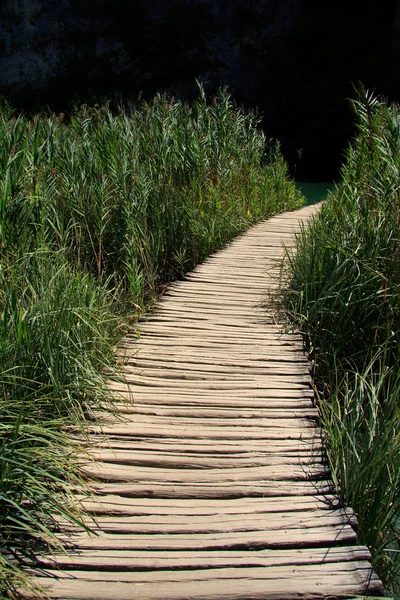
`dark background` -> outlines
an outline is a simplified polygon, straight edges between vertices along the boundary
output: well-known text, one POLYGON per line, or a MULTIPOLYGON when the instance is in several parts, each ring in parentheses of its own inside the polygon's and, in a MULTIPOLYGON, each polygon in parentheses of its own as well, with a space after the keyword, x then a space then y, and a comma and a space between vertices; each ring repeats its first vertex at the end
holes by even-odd
POLYGON ((190 99, 196 94, 195 77, 202 82, 210 95, 221 86, 228 86, 237 101, 250 108, 258 107, 263 116, 263 126, 268 136, 278 138, 293 173, 298 179, 321 180, 333 179, 342 160, 343 152, 353 131, 353 118, 349 98, 354 98, 357 82, 391 99, 400 99, 400 0, 350 0, 346 2, 322 0, 2 0, 0 11, 0 93, 19 109, 35 110, 48 106, 57 111, 66 111, 76 104, 110 100, 114 105, 126 99, 135 101, 139 94, 149 99, 157 92, 165 92, 172 96, 190 99))

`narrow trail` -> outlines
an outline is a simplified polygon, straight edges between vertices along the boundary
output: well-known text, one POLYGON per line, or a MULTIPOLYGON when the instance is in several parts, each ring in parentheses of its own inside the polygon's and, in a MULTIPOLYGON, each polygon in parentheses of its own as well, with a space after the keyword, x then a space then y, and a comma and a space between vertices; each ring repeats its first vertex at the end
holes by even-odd
POLYGON ((323 455, 317 410, 314 406, 308 363, 299 334, 285 333, 272 308, 261 307, 278 286, 279 261, 301 223, 318 209, 312 206, 263 221, 192 271, 185 280, 173 284, 159 303, 157 311, 139 324, 140 338, 128 335, 120 346, 125 358, 126 382, 110 382, 110 392, 123 400, 119 407, 124 420, 106 423, 102 428, 107 437, 94 436, 98 441, 92 455, 98 460, 88 469, 100 479, 93 486, 98 499, 85 505, 96 516, 98 535, 74 533, 75 551, 42 559, 42 581, 50 598, 82 600, 217 600, 351 598, 356 595, 382 595, 382 585, 371 568, 369 550, 357 544, 354 513, 338 508, 323 455))

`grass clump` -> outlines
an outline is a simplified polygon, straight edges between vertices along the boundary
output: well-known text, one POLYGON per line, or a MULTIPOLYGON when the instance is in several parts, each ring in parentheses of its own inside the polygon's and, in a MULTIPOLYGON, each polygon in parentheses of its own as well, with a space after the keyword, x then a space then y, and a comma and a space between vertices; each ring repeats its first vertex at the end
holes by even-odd
POLYGON ((0 514, 0 596, 13 595, 17 587, 29 585, 22 566, 29 555, 59 542, 55 534, 59 520, 82 523, 81 510, 74 500, 73 490, 84 483, 81 473, 81 450, 70 433, 82 435, 100 407, 111 406, 100 371, 113 369, 112 350, 131 308, 144 308, 165 283, 176 278, 253 223, 278 211, 299 207, 303 198, 286 176, 286 166, 276 145, 267 147, 256 117, 236 107, 224 91, 209 103, 200 88, 199 99, 191 105, 157 96, 152 103, 115 111, 106 106, 91 108, 83 105, 70 115, 39 114, 30 118, 14 115, 5 104, 0 111, 0 514))
POLYGON ((267 148, 256 117, 234 106, 228 94, 223 92, 209 104, 200 88, 200 98, 191 105, 157 96, 151 104, 141 103, 139 107, 113 112, 108 107, 92 108, 82 106, 67 118, 63 115, 38 115, 32 119, 2 117, 3 142, 0 154, 0 169, 4 172, 0 210, 8 220, 8 238, 27 247, 34 236, 53 250, 62 250, 72 264, 93 274, 101 284, 110 276, 115 285, 129 293, 137 304, 144 304, 159 285, 179 276, 254 222, 275 212, 300 206, 301 195, 287 179, 286 166, 276 145, 267 148))
POLYGON ((304 230, 298 238, 295 253, 288 261, 290 284, 284 298, 289 312, 306 336, 315 368, 317 387, 333 475, 345 503, 352 505, 358 516, 360 541, 371 548, 375 567, 393 594, 399 591, 400 573, 400 347, 398 342, 400 331, 400 108, 394 104, 390 106, 372 95, 364 93, 354 103, 358 125, 357 136, 349 148, 339 183, 308 230, 304 230))
POLYGON ((83 525, 81 510, 74 498, 74 491, 78 486, 83 490, 85 485, 80 471, 85 451, 83 442, 78 446, 71 434, 85 434, 85 424, 95 409, 108 400, 100 373, 101 366, 111 365, 111 349, 119 319, 113 315, 110 292, 98 285, 90 275, 81 272, 73 273, 63 257, 38 249, 3 267, 0 303, 0 523, 0 597, 13 597, 17 588, 31 586, 22 567, 29 556, 59 544, 56 535, 59 519, 83 525))

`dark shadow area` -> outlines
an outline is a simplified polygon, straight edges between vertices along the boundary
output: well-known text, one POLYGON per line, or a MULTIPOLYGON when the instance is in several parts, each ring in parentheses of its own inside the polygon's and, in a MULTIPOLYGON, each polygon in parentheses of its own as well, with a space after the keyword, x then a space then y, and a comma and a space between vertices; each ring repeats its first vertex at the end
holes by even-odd
POLYGON ((158 91, 190 101, 196 94, 196 78, 204 84, 207 93, 212 94, 221 86, 228 86, 235 100, 251 109, 258 107, 267 136, 279 139, 293 176, 300 180, 331 180, 336 177, 347 144, 353 133, 353 116, 349 100, 355 96, 354 88, 360 80, 368 88, 393 99, 400 98, 399 35, 400 12, 397 1, 351 0, 346 3, 322 2, 318 0, 201 0, 92 0, 61 2, 28 0, 17 10, 14 0, 4 0, 0 13, 0 93, 19 109, 36 110, 47 107, 64 113, 77 104, 109 101, 115 105, 142 97, 149 100, 158 91))

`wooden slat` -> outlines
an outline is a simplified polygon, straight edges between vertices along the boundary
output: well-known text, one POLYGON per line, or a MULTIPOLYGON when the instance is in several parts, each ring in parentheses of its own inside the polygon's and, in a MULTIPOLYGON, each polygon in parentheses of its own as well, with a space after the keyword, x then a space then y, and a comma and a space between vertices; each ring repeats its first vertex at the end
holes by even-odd
POLYGON ((312 496, 303 495, 298 496, 271 498, 257 498, 251 497, 226 499, 222 504, 220 500, 206 499, 193 499, 139 498, 124 498, 118 495, 110 495, 91 499, 82 498, 83 503, 90 513, 99 514, 144 515, 183 516, 190 517, 195 516, 226 515, 267 514, 277 512, 284 512, 289 513, 300 511, 336 510, 339 502, 335 496, 323 495, 319 496, 316 494, 312 496))
POLYGON ((288 569, 286 573, 278 572, 274 569, 251 569, 250 573, 240 569, 223 574, 219 570, 208 573, 207 579, 199 579, 199 573, 190 571, 188 574, 192 579, 169 581, 154 582, 150 577, 147 581, 143 581, 121 583, 122 574, 114 574, 114 582, 101 577, 102 572, 93 573, 92 578, 48 579, 41 581, 47 587, 47 592, 52 598, 78 600, 149 600, 174 600, 178 598, 185 598, 207 600, 285 600, 299 599, 299 589, 303 598, 318 599, 332 597, 338 598, 363 593, 367 590, 369 594, 379 593, 381 589, 380 583, 370 572, 369 568, 336 569, 330 573, 322 573, 319 567, 304 571, 300 566, 295 569, 288 569), (102 585, 94 585, 95 581, 100 581, 102 585))
MULTIPOLYGON (((161 583, 174 582, 183 583, 187 581, 196 582, 206 582, 211 578, 215 580, 231 580, 251 579, 268 581, 292 578, 293 572, 298 573, 297 577, 301 580, 310 577, 311 574, 328 582, 330 577, 323 574, 318 566, 312 565, 297 565, 297 570, 289 566, 274 566, 270 571, 243 567, 239 569, 222 568, 217 570, 200 570, 196 572, 186 571, 178 574, 171 571, 155 571, 150 574, 134 572, 75 571, 70 575, 60 575, 61 579, 73 578, 82 581, 110 582, 115 581, 152 583, 157 581, 161 583)), ((368 576, 372 575, 367 566, 360 561, 346 561, 335 563, 335 573, 351 573, 356 570, 362 578, 363 571, 368 576)), ((48 574, 55 576, 58 572, 49 570, 48 574)))
POLYGON ((304 549, 290 549, 247 551, 206 551, 176 552, 133 550, 128 551, 118 550, 111 551, 103 550, 80 550, 78 554, 73 551, 68 554, 63 553, 42 557, 40 563, 41 567, 54 568, 55 563, 65 569, 85 568, 96 571, 100 569, 111 570, 141 570, 162 571, 174 569, 217 569, 231 567, 253 568, 262 567, 273 567, 281 565, 287 565, 293 568, 299 565, 330 565, 331 570, 335 568, 335 563, 351 561, 370 561, 370 554, 367 548, 346 546, 345 548, 339 547, 304 549))
POLYGON ((248 440, 245 445, 239 444, 234 440, 224 439, 198 439, 194 438, 186 439, 184 445, 179 437, 153 438, 111 435, 106 437, 102 436, 93 436, 93 441, 95 448, 102 447, 112 447, 128 448, 133 450, 145 450, 167 452, 172 452, 176 454, 201 454, 206 453, 216 455, 244 456, 256 452, 266 452, 270 454, 278 453, 284 455, 288 452, 294 452, 299 456, 305 452, 308 456, 303 456, 301 460, 307 461, 307 457, 321 457, 322 443, 320 439, 285 439, 275 440, 266 445, 264 440, 248 440))
MULTIPOLYGON (((208 515, 206 519, 203 515, 192 515, 189 520, 186 515, 170 515, 170 519, 166 522, 165 515, 142 515, 122 516, 117 519, 113 516, 97 516, 93 530, 95 532, 113 533, 118 532, 137 534, 157 533, 161 534, 182 533, 223 533, 264 531, 268 535, 273 531, 304 528, 311 529, 328 526, 335 526, 356 525, 356 519, 352 510, 324 510, 287 512, 238 514, 218 514, 208 515)), ((90 518, 88 522, 89 527, 93 522, 90 518)), ((77 530, 76 525, 73 530, 77 530)))
MULTIPOLYGON (((228 418, 217 417, 215 416, 211 421, 209 417, 204 418, 198 417, 196 418, 190 415, 179 417, 179 425, 177 425, 177 418, 160 415, 135 414, 124 417, 123 423, 127 425, 131 424, 155 427, 162 429, 166 428, 199 427, 214 428, 219 427, 231 429, 232 427, 239 432, 239 427, 246 428, 256 428, 261 430, 277 427, 294 429, 315 428, 315 423, 308 415, 303 418, 299 417, 281 415, 278 423, 276 419, 268 417, 253 419, 244 418, 238 415, 234 421, 228 418)), ((111 416, 103 418, 103 422, 117 423, 121 420, 111 415, 111 416)))
POLYGON ((283 460, 281 465, 235 467, 215 469, 197 469, 185 468, 173 469, 163 462, 158 466, 151 466, 135 465, 135 469, 128 465, 102 462, 86 465, 83 470, 102 481, 117 482, 157 482, 161 481, 182 484, 219 484, 227 482, 254 482, 269 480, 269 481, 308 480, 312 478, 321 478, 328 473, 325 466, 321 464, 285 464, 283 460))
MULTIPOLYGON (((286 465, 305 466, 306 460, 296 452, 285 454, 281 452, 268 454, 256 453, 247 453, 243 456, 231 455, 224 457, 219 454, 206 453, 194 455, 182 453, 159 452, 152 450, 144 452, 137 448, 130 450, 118 450, 106 449, 92 450, 91 455, 97 461, 114 464, 160 466, 168 468, 174 467, 208 470, 213 469, 218 470, 244 467, 249 468, 257 466, 277 466, 286 465)), ((322 462, 320 457, 309 457, 309 465, 322 462)))
POLYGON ((84 533, 69 536, 66 540, 79 546, 79 548, 135 550, 187 550, 241 548, 245 547, 253 549, 262 548, 282 548, 322 546, 341 544, 355 544, 357 537, 351 525, 340 525, 335 526, 331 525, 309 528, 301 527, 297 529, 291 528, 278 531, 233 531, 217 534, 208 532, 204 534, 198 533, 166 534, 161 535, 131 534, 127 533, 125 528, 114 534, 102 532, 92 536, 84 533))
POLYGON ((148 391, 130 387, 115 391, 114 397, 118 402, 122 402, 128 406, 134 407, 143 404, 150 404, 154 406, 169 407, 173 406, 178 407, 195 407, 225 409, 231 409, 243 407, 245 410, 277 408, 285 409, 288 408, 294 409, 299 408, 314 408, 311 399, 312 394, 285 393, 281 393, 281 390, 263 390, 262 394, 255 392, 250 395, 244 396, 242 400, 235 394, 221 394, 189 393, 180 393, 175 395, 168 393, 158 394, 153 391, 148 391))
POLYGON ((171 381, 167 378, 142 376, 136 374, 129 376, 128 383, 130 387, 134 386, 151 388, 160 388, 162 389, 171 388, 178 391, 180 389, 198 391, 204 390, 208 391, 213 390, 257 390, 278 389, 286 391, 288 387, 292 392, 296 390, 309 390, 308 380, 308 376, 300 377, 296 380, 289 382, 286 377, 270 376, 255 378, 247 377, 233 381, 225 380, 215 377, 206 381, 191 381, 190 384, 180 378, 176 381, 171 381))
POLYGON ((124 422, 120 424, 110 425, 101 425, 92 427, 92 431, 106 435, 114 435, 136 437, 149 437, 158 438, 162 437, 186 439, 218 439, 243 440, 276 440, 289 439, 293 440, 310 439, 314 439, 318 435, 319 431, 314 428, 288 427, 280 428, 278 424, 270 427, 231 427, 219 428, 211 426, 207 427, 163 426, 142 424, 137 426, 134 421, 131 423, 124 422))
POLYGON ((287 481, 265 481, 253 482, 245 481, 229 482, 214 484, 202 483, 182 484, 165 481, 142 483, 110 483, 94 484, 93 489, 99 495, 115 494, 127 498, 149 497, 158 498, 194 498, 221 499, 255 497, 280 497, 306 495, 332 494, 333 486, 329 482, 309 481, 299 481, 295 479, 287 481))
POLYGON ((281 361, 273 363, 266 361, 245 361, 238 358, 235 360, 226 360, 216 365, 211 358, 203 357, 199 357, 196 361, 194 356, 191 362, 182 356, 178 359, 173 357, 162 357, 147 356, 142 353, 127 360, 126 368, 156 368, 167 369, 176 368, 180 370, 203 371, 210 373, 234 373, 238 375, 237 371, 240 367, 245 373, 258 374, 269 374, 273 375, 282 374, 308 374, 308 365, 305 361, 289 362, 285 362, 281 361))
POLYGON ((135 398, 135 402, 122 404, 123 403, 115 403, 115 407, 120 414, 141 414, 160 415, 174 417, 186 417, 190 416, 201 419, 210 419, 229 418, 234 420, 232 424, 244 420, 262 418, 272 419, 293 418, 302 418, 317 419, 319 410, 311 405, 305 408, 300 406, 288 407, 284 408, 280 407, 265 407, 262 409, 243 409, 240 413, 235 409, 231 407, 216 407, 211 409, 204 406, 199 407, 186 404, 185 407, 174 406, 170 407, 160 406, 156 406, 139 402, 135 398))

